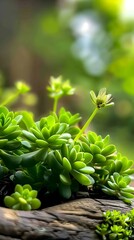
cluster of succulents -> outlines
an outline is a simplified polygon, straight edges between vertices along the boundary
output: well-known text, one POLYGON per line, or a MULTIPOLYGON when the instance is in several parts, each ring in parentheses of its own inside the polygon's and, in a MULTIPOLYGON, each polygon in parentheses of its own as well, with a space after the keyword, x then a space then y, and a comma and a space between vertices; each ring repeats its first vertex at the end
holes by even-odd
POLYGON ((95 182, 93 186, 95 188, 101 188, 103 192, 109 195, 114 196, 115 196, 120 199, 127 203, 131 203, 132 200, 134 196, 133 194, 134 192, 134 188, 129 186, 129 185, 131 181, 131 176, 134 172, 133 165, 133 161, 128 159, 117 152, 116 146, 113 144, 109 144, 110 138, 108 134, 103 140, 102 136, 98 135, 94 132, 89 131, 86 135, 87 136, 82 136, 81 139, 80 143, 82 147, 82 150, 87 152, 91 154, 92 156, 92 161, 90 162, 90 166, 92 166, 95 170, 96 171, 92 174, 92 178, 93 176, 95 182))
MULTIPOLYGON (((84 125, 80 128, 79 123, 81 119, 79 113, 73 114, 64 108, 58 109, 58 102, 60 98, 66 95, 70 95, 74 93, 74 87, 73 89, 68 81, 63 81, 61 76, 57 78, 51 78, 50 85, 48 89, 50 97, 54 99, 54 104, 53 111, 46 116, 41 117, 38 121, 35 121, 32 115, 27 111, 10 112, 8 108, 4 106, 0 106, 0 128, 1 132, 0 139, 0 180, 8 174, 15 187, 15 193, 10 196, 6 196, 4 202, 7 207, 12 207, 16 209, 22 209, 29 210, 34 208, 38 208, 41 204, 33 204, 22 197, 23 191, 27 196, 38 196, 38 194, 29 195, 31 188, 38 193, 43 189, 47 193, 52 193, 57 191, 63 198, 70 198, 72 194, 78 192, 81 187, 85 186, 88 191, 98 189, 104 192, 105 194, 114 196, 130 204, 134 196, 134 188, 129 186, 134 169, 132 168, 133 162, 122 156, 118 152, 115 145, 111 144, 109 134, 105 138, 91 131, 87 131, 87 128, 94 117, 101 108, 107 107, 113 105, 111 101, 111 94, 106 94, 106 89, 101 89, 97 97, 92 90, 90 93, 91 98, 96 107, 84 125)), ((24 84, 19 83, 19 92, 24 93, 27 89, 24 84)))
POLYGON ((85 153, 80 151, 80 147, 79 145, 75 145, 70 143, 71 144, 63 144, 60 150, 50 151, 47 157, 46 161, 48 165, 48 168, 50 168, 52 172, 52 178, 50 178, 51 185, 54 187, 58 187, 61 195, 68 198, 72 196, 71 195, 75 184, 75 189, 74 190, 75 192, 78 188, 79 183, 80 184, 86 186, 88 186, 93 185, 94 181, 91 175, 94 171, 94 168, 87 165, 92 160, 92 155, 89 153, 85 153))
MULTIPOLYGON (((14 152, 20 147, 21 143, 19 140, 19 135, 21 134, 21 130, 19 126, 19 121, 21 120, 21 116, 18 115, 16 118, 15 115, 13 112, 9 112, 9 111, 6 107, 2 107, 1 105, 0 110, 0 150, 1 154, 2 152, 6 153, 6 151, 14 151, 14 152)), ((1 179, 7 174, 8 174, 9 169, 12 165, 11 161, 7 161, 7 164, 3 163, 2 157, 0 160, 0 179, 1 179)))
POLYGON ((102 190, 107 194, 110 195, 116 196, 120 199, 127 203, 131 203, 131 199, 132 200, 134 195, 133 194, 133 187, 128 187, 129 183, 130 185, 131 179, 128 175, 124 176, 123 176, 117 172, 114 172, 113 175, 112 174, 107 182, 107 185, 109 186, 104 185, 102 190))
POLYGON ((103 222, 96 226, 96 233, 100 236, 102 240, 106 240, 108 239, 112 240, 117 239, 117 240, 121 239, 126 240, 133 239, 134 218, 134 209, 133 209, 126 213, 121 213, 120 211, 114 210, 113 211, 107 210, 107 211, 103 213, 103 222))

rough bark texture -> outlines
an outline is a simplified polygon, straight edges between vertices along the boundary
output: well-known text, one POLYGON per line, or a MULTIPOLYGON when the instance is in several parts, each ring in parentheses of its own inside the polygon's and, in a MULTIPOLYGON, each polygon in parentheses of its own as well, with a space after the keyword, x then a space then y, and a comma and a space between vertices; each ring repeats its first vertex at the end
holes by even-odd
POLYGON ((132 208, 134 208, 134 203, 130 206, 118 200, 114 200, 83 198, 84 199, 75 200, 70 202, 47 208, 42 210, 36 211, 15 211, 10 209, 4 208, 0 208, 0 218, 1 216, 0 225, 0 240, 29 240, 33 239, 46 240, 82 240, 89 240, 87 239, 95 240, 99 239, 98 235, 95 232, 95 228, 97 224, 101 222, 102 218, 102 212, 106 211, 107 209, 111 210, 115 209, 124 212, 128 211, 132 208))

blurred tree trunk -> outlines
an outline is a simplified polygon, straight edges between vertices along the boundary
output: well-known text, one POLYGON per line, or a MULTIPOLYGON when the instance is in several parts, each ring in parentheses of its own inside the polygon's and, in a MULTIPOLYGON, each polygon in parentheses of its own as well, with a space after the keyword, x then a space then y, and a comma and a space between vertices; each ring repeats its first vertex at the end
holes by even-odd
POLYGON ((23 30, 27 26, 29 21, 34 18, 43 10, 44 12, 51 8, 56 7, 58 3, 58 0, 28 0, 30 1, 25 0, 21 1, 15 0, 9 1, 11 0, 0 0, 0 36, 1 34, 0 43, 0 71, 2 71, 6 81, 5 85, 8 87, 13 86, 15 81, 19 80, 23 80, 30 84, 32 88, 34 93, 39 97, 39 101, 36 107, 37 115, 41 115, 43 108, 46 112, 49 107, 47 97, 45 94, 45 88, 49 78, 52 73, 49 76, 49 68, 45 62, 38 56, 34 55, 30 50, 26 48, 22 42, 20 42, 19 36, 19 32, 23 30), (41 72, 43 68, 44 72, 41 72))

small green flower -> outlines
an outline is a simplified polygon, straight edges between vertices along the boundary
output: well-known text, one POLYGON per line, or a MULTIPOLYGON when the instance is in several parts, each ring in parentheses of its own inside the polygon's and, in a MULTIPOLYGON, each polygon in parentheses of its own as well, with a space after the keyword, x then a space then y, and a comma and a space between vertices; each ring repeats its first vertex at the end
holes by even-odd
POLYGON ((100 89, 100 90, 97 97, 95 93, 93 92, 95 91, 90 91, 90 96, 92 101, 95 105, 96 106, 94 110, 83 126, 79 132, 76 136, 74 140, 77 141, 81 136, 87 128, 96 115, 99 109, 102 109, 100 108, 111 106, 115 104, 112 101, 111 103, 112 97, 112 95, 110 94, 106 94, 106 88, 104 88, 100 89))
POLYGON ((63 82, 62 76, 60 76, 56 78, 52 77, 50 79, 50 86, 47 87, 48 92, 49 90, 49 95, 51 98, 60 97, 67 95, 71 95, 74 94, 75 89, 73 88, 72 87, 70 84, 69 80, 67 80, 63 82))
POLYGON ((16 84, 15 84, 17 89, 20 94, 23 94, 29 91, 30 89, 30 88, 27 84, 22 81, 17 81, 16 84))
POLYGON ((73 95, 75 90, 70 84, 69 80, 63 81, 62 76, 60 76, 56 78, 52 77, 50 79, 50 86, 47 87, 48 93, 49 91, 49 96, 54 99, 54 103, 53 110, 55 113, 57 109, 57 104, 59 99, 64 96, 69 95, 73 95))
POLYGON ((101 88, 97 96, 96 95, 94 92, 95 91, 90 91, 90 96, 92 101, 96 106, 96 107, 100 109, 100 108, 114 105, 114 102, 111 102, 112 98, 112 95, 110 94, 106 94, 106 88, 102 88, 102 90, 101 88))

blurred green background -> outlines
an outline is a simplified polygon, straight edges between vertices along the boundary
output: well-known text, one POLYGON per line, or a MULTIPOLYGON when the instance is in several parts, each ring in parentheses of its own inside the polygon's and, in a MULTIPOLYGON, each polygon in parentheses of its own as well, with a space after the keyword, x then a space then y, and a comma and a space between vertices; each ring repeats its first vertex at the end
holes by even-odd
POLYGON ((115 106, 100 112, 92 124, 91 129, 104 136, 107 134, 111 134, 111 142, 115 143, 119 151, 133 159, 134 149, 134 112, 133 108, 134 104, 134 9, 134 0, 27 0, 0 0, 0 94, 0 98, 5 97, 9 94, 16 81, 23 80, 31 86, 31 92, 13 105, 11 109, 17 109, 24 108, 33 112, 37 118, 49 112, 52 107, 52 101, 48 99, 46 89, 51 75, 57 77, 61 74, 65 80, 69 79, 72 84, 77 89, 75 96, 63 99, 62 103, 72 112, 79 112, 84 121, 90 114, 93 108, 89 96, 89 91, 93 90, 97 93, 102 86, 107 88, 108 93, 112 93, 115 104, 115 106))

